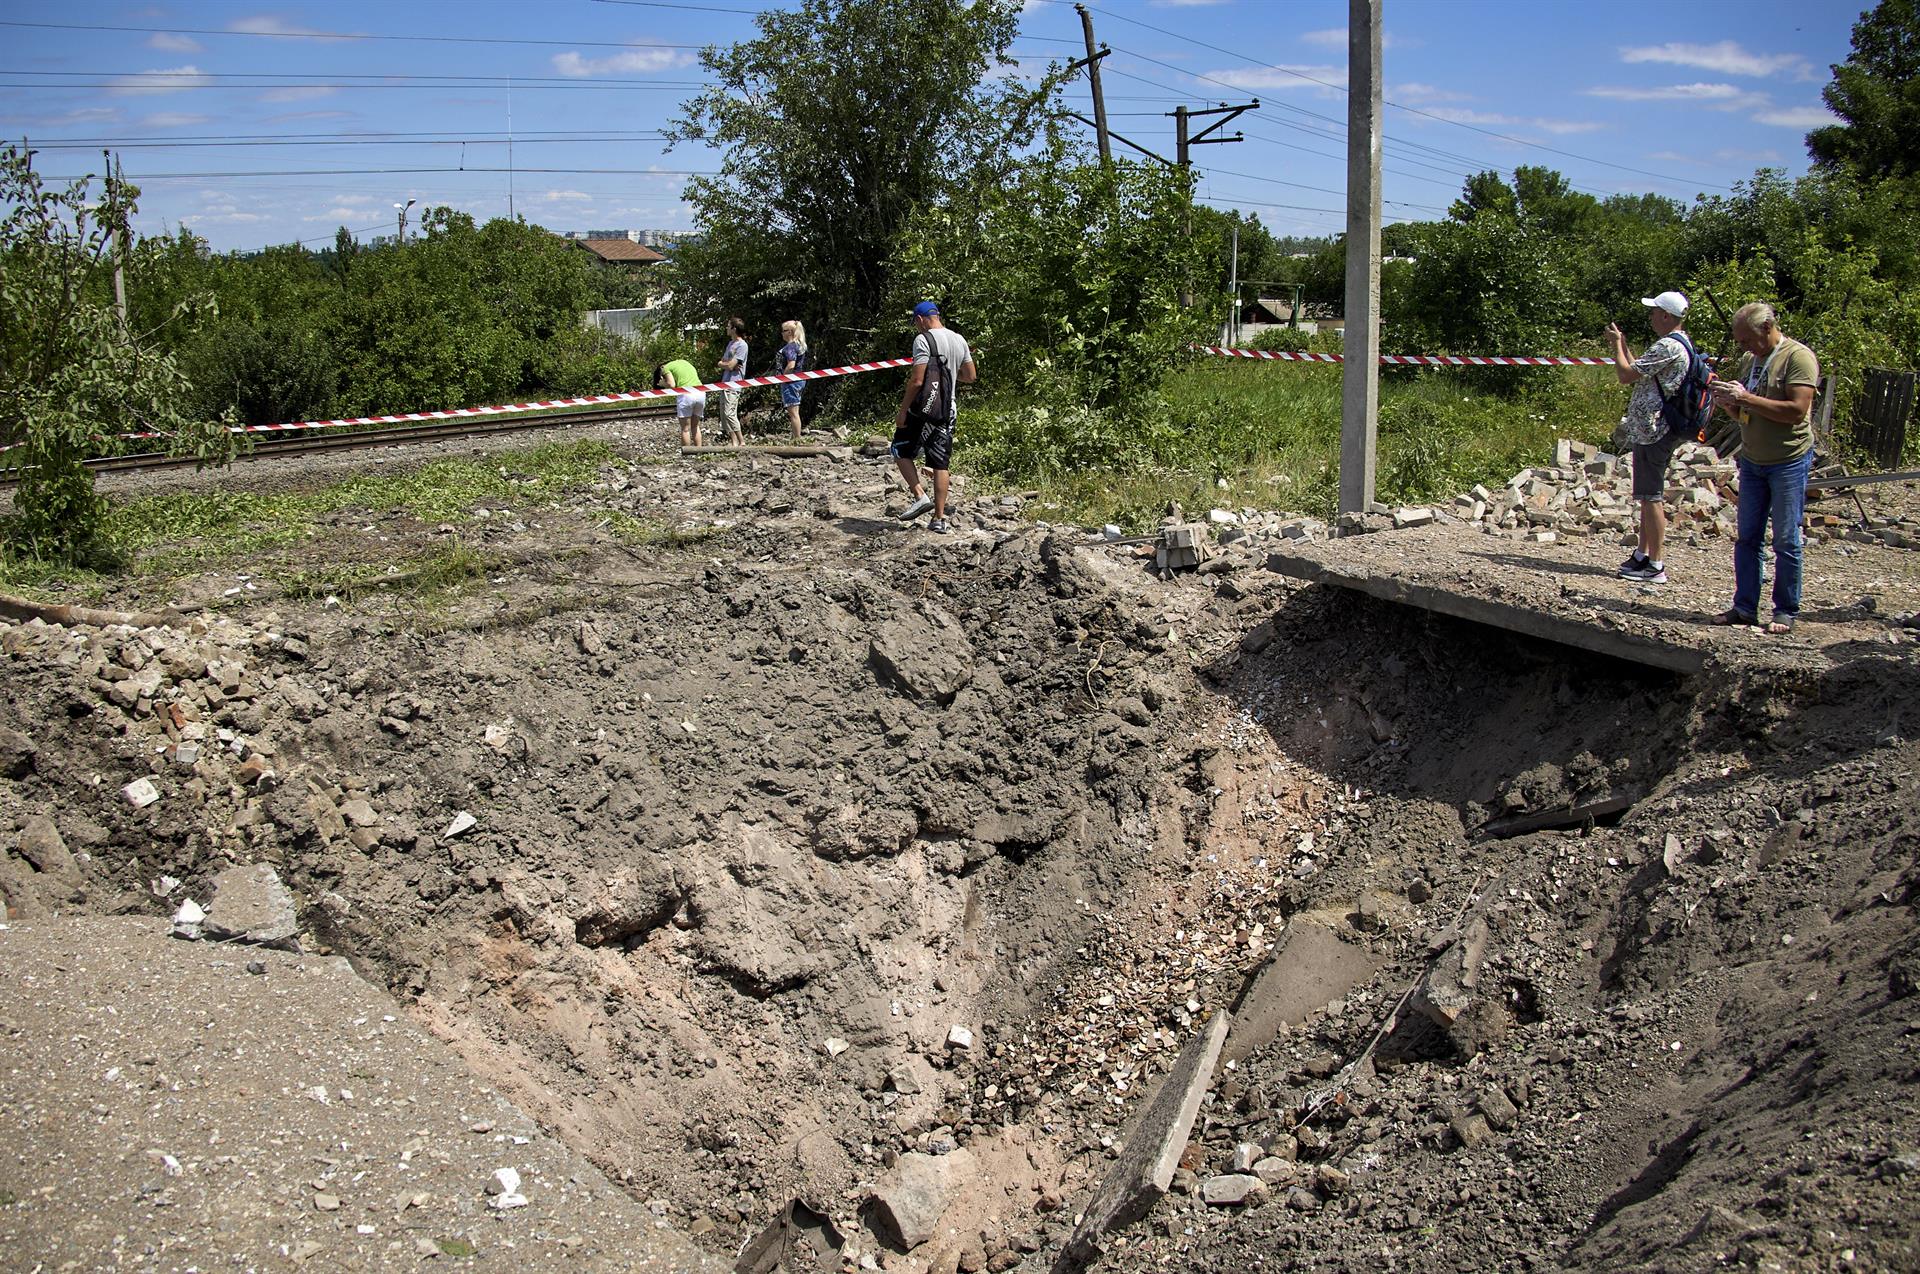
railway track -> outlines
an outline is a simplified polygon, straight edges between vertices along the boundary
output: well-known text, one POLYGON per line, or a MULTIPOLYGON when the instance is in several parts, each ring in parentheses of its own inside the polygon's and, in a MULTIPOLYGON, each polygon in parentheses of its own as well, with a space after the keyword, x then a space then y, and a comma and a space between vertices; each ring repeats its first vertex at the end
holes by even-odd
MULTIPOLYGON (((674 412, 670 403, 666 406, 630 405, 526 417, 494 417, 428 424, 383 427, 352 432, 312 432, 254 435, 259 440, 251 450, 236 456, 236 463, 326 452, 369 449, 523 432, 639 418, 671 418, 674 412)), ((177 457, 159 453, 142 453, 95 458, 84 462, 87 468, 98 472, 141 471, 191 467, 196 463, 192 457, 177 457)), ((16 468, 0 468, 0 489, 18 485, 20 475, 16 468)))

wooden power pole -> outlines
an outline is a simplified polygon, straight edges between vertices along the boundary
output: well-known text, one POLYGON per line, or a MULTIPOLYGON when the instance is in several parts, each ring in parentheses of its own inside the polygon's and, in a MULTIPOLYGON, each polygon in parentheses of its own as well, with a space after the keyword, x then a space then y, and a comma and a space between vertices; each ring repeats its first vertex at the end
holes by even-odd
POLYGON ((1339 513, 1364 513, 1374 497, 1379 386, 1379 301, 1381 214, 1380 186, 1382 81, 1380 64, 1382 0, 1349 0, 1348 152, 1343 395, 1339 513))
POLYGON ((1081 20, 1086 50, 1086 57, 1083 64, 1088 68, 1099 154, 1103 167, 1111 165, 1111 148, 1100 71, 1100 59, 1106 55, 1106 50, 1097 51, 1090 13, 1083 3, 1075 5, 1081 20))

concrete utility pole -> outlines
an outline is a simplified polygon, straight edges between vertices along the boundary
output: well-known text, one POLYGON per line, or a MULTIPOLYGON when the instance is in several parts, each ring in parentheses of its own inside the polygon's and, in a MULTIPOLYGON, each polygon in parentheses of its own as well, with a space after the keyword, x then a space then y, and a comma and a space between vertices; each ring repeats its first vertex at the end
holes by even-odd
POLYGON ((1082 64, 1088 68, 1099 154, 1103 167, 1111 165, 1111 152, 1099 63, 1108 51, 1103 49, 1096 52, 1094 32, 1090 14, 1084 4, 1075 4, 1083 29, 1087 57, 1082 64))
POLYGON ((1382 82, 1380 65, 1382 0, 1349 0, 1348 157, 1342 436, 1338 510, 1342 513, 1363 513, 1374 498, 1379 387, 1379 300, 1381 213, 1380 191, 1382 82))
POLYGON ((130 252, 128 229, 124 209, 116 204, 115 197, 123 181, 123 175, 116 159, 110 151, 103 151, 107 169, 108 203, 114 214, 114 223, 110 230, 113 241, 113 280, 116 316, 123 335, 128 331, 129 320, 125 278, 125 262, 130 252))
MULTIPOLYGON (((1210 136, 1243 113, 1259 108, 1260 102, 1256 99, 1250 103, 1236 106, 1223 104, 1216 108, 1192 110, 1181 104, 1173 113, 1176 121, 1176 149, 1177 165, 1185 176, 1191 168, 1190 149, 1194 145, 1235 143, 1244 140, 1244 135, 1238 132, 1231 136, 1210 136), (1209 116, 1222 117, 1197 133, 1189 135, 1189 120, 1209 116)), ((1183 307, 1191 307, 1193 299, 1190 282, 1183 284, 1179 301, 1183 307)), ((1191 242, 1191 184, 1189 180, 1185 230, 1185 237, 1191 242)))
POLYGON ((416 203, 416 198, 410 198, 403 204, 397 203, 393 205, 397 211, 398 231, 397 242, 404 247, 405 240, 407 216, 408 210, 416 203))
POLYGON ((1232 244, 1230 274, 1230 305, 1226 330, 1226 340, 1229 345, 1238 345, 1240 325, 1239 312, 1240 294, 1238 276, 1239 225, 1237 219, 1232 228, 1232 244))

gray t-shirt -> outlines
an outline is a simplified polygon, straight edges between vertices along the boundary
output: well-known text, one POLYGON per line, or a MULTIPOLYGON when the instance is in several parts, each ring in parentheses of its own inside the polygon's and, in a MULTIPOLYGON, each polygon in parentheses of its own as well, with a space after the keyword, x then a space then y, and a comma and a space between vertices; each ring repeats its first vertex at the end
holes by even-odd
POLYGON ((731 370, 723 371, 720 378, 722 382, 735 381, 745 379, 748 354, 748 343, 743 339, 735 338, 726 345, 722 359, 736 360, 735 365, 731 370))
MULTIPOLYGON (((960 369, 972 359, 970 349, 964 337, 949 328, 942 327, 915 334, 911 352, 913 364, 919 366, 929 362, 932 352, 936 350, 954 385, 958 386, 960 369)), ((957 418, 957 400, 950 414, 957 418)))

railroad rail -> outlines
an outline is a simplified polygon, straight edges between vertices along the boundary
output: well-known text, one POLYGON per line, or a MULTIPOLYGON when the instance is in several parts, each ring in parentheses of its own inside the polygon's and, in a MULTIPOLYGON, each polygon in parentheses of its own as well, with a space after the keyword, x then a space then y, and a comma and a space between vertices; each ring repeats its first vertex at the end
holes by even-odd
MULTIPOLYGON (((379 427, 352 432, 270 435, 235 457, 236 463, 260 459, 444 441, 640 418, 673 418, 671 402, 660 405, 626 405, 610 408, 570 411, 541 416, 466 419, 440 424, 379 427)), ((95 472, 142 471, 194 467, 196 459, 157 453, 138 453, 94 458, 82 463, 95 472)), ((18 486, 20 476, 17 468, 0 468, 0 488, 18 486)))

